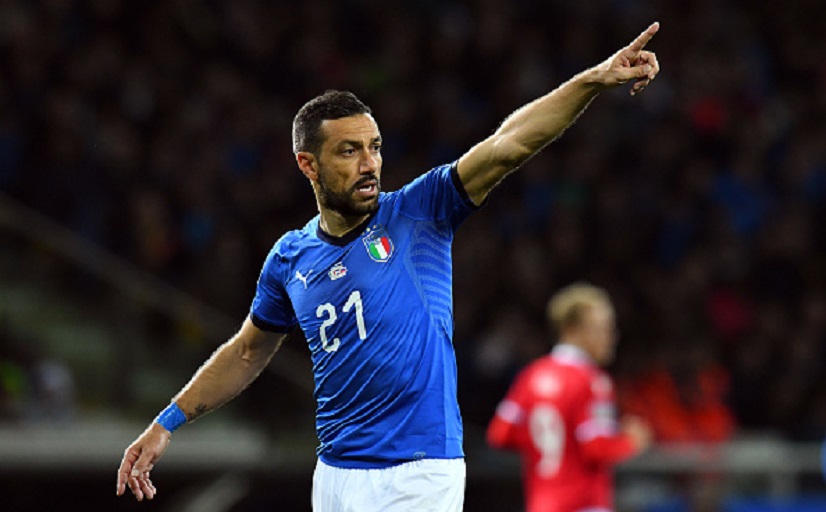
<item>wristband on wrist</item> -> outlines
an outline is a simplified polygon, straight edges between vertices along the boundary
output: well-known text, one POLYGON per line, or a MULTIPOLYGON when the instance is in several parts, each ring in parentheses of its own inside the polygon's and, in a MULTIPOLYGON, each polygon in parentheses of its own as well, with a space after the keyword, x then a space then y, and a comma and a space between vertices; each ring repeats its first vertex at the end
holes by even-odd
POLYGON ((175 431, 180 426, 187 422, 186 416, 176 403, 174 401, 167 407, 156 417, 155 422, 162 426, 171 433, 175 431))

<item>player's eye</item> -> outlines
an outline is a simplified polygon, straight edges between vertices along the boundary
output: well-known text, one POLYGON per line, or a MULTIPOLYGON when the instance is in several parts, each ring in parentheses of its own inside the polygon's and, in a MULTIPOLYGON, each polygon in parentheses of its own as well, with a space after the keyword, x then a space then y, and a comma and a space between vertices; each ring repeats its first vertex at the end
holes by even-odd
POLYGON ((356 154, 356 150, 353 148, 346 148, 342 150, 342 154, 346 156, 351 156, 356 154))
POLYGON ((381 144, 375 144, 371 146, 374 153, 379 153, 381 150, 381 144))

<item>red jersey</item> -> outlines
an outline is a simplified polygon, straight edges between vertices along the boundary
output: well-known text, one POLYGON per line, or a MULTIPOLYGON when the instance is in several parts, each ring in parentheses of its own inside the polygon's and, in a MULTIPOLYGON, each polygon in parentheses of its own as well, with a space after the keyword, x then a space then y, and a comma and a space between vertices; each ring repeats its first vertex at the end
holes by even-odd
POLYGON ((619 433, 616 419, 614 390, 610 377, 595 364, 584 351, 572 345, 560 344, 547 356, 532 363, 519 374, 505 398, 499 405, 487 432, 487 440, 493 447, 516 450, 521 453, 526 512, 592 512, 613 510, 613 482, 612 465, 635 454, 635 448, 630 438, 619 433))

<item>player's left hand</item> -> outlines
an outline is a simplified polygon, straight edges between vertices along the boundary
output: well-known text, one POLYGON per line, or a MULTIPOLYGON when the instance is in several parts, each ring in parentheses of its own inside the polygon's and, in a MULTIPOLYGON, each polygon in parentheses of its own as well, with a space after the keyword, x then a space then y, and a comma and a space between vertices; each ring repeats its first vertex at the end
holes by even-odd
POLYGON ((162 456, 170 441, 172 435, 159 424, 153 422, 125 451, 122 461, 118 470, 116 492, 118 496, 123 495, 127 486, 139 502, 145 498, 152 500, 156 494, 157 490, 151 480, 150 473, 155 463, 162 456))
POLYGON ((653 443, 654 435, 651 426, 645 419, 634 415, 625 415, 621 421, 621 429, 624 434, 630 437, 638 453, 645 450, 653 443))
POLYGON ((627 46, 623 48, 597 67, 598 73, 598 80, 606 87, 612 87, 634 80, 630 93, 634 95, 643 91, 657 75, 660 69, 656 56, 653 52, 644 50, 645 45, 649 42, 658 31, 660 26, 658 22, 652 24, 627 46))

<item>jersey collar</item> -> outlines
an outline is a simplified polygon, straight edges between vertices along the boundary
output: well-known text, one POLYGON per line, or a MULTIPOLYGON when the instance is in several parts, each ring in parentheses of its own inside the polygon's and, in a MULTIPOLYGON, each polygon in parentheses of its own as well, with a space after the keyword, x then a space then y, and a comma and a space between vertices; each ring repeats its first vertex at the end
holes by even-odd
POLYGON ((320 227, 320 215, 316 227, 316 233, 319 239, 330 244, 341 247, 348 245, 362 234, 368 225, 373 219, 378 211, 378 208, 359 225, 343 235, 339 237, 334 236, 327 233, 320 227))
POLYGON ((572 344, 561 342, 551 350, 551 356, 560 361, 567 364, 583 366, 593 366, 597 363, 581 348, 572 344))

